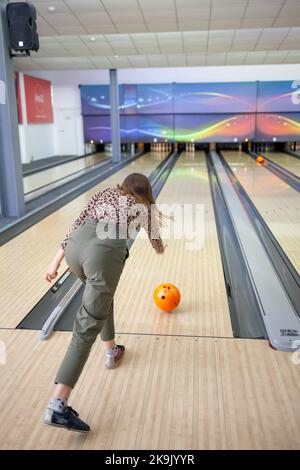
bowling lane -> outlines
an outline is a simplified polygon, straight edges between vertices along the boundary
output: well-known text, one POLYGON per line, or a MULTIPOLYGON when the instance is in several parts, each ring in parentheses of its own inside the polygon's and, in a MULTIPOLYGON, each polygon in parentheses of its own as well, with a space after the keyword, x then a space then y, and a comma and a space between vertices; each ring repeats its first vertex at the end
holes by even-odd
MULTIPOLYGON (((232 337, 232 332, 217 234, 204 151, 194 153, 183 153, 171 173, 158 199, 159 204, 178 205, 174 223, 167 219, 163 222, 168 226, 179 228, 178 239, 170 238, 164 240, 167 245, 164 255, 156 254, 147 240, 140 236, 133 245, 118 288, 115 301, 116 317, 116 330, 120 333, 128 333, 228 337, 232 337), (172 313, 162 313, 155 307, 152 296, 156 286, 168 282, 177 285, 181 292, 182 298, 180 306, 172 313), (192 246, 188 243, 186 232, 180 232, 181 214, 185 205, 188 212, 191 208, 195 211, 196 203, 204 207, 204 221, 201 219, 196 232, 201 244, 201 231, 204 230, 204 246, 195 244, 192 246)), ((184 230, 190 221, 195 221, 194 217, 187 214, 184 220, 184 230)), ((166 211, 167 207, 161 206, 162 211, 166 211)))
POLYGON ((229 449, 233 450, 242 449, 299 449, 300 415, 300 367, 292 363, 290 354, 271 349, 266 340, 224 339, 187 337, 122 335, 117 337, 118 344, 126 344, 127 351, 117 371, 107 371, 103 365, 104 348, 100 340, 96 341, 83 372, 72 394, 72 404, 88 422, 93 432, 87 437, 41 425, 41 418, 52 390, 51 384, 71 338, 71 333, 55 332, 50 341, 38 342, 36 331, 16 330, 0 330, 0 339, 7 347, 7 364, 1 367, 0 382, 1 395, 0 420, 6 425, 0 427, 0 449, 41 450, 90 450, 101 449, 105 451, 118 449, 145 450, 229 449))
MULTIPOLYGON (((44 273, 48 265, 58 248, 67 231, 84 206, 97 189, 113 186, 120 182, 129 174, 133 172, 140 172, 149 175, 167 155, 167 152, 157 154, 150 152, 140 157, 95 187, 75 199, 4 245, 0 247, 0 256, 1 260, 0 273, 1 280, 0 291, 0 328, 15 328, 49 289, 49 284, 44 281, 44 273)), ((60 276, 68 267, 64 261, 59 272, 60 276)))
POLYGON ((111 157, 111 153, 107 152, 102 152, 90 156, 68 162, 33 174, 28 176, 23 177, 24 194, 34 191, 44 186, 52 183, 63 178, 65 178, 77 172, 81 172, 87 169, 100 163, 104 160, 111 157))
POLYGON ((265 155, 277 164, 288 170, 292 173, 299 177, 300 177, 300 158, 294 157, 291 155, 285 153, 275 152, 265 152, 265 155))
POLYGON ((299 193, 262 166, 257 165, 251 157, 244 153, 240 153, 236 151, 222 151, 223 155, 238 179, 248 194, 282 248, 285 252, 296 269, 300 274, 300 200, 299 193))

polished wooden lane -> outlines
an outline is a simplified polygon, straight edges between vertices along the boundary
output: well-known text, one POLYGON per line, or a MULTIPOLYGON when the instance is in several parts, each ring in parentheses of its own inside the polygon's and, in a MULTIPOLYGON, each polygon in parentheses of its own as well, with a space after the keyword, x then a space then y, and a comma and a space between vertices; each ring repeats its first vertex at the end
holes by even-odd
POLYGON ((262 166, 257 165, 255 161, 246 154, 233 151, 224 151, 222 152, 230 166, 262 216, 275 237, 296 269, 300 274, 300 198, 298 192, 272 173, 262 166))
POLYGON ((70 333, 58 333, 48 342, 39 342, 37 332, 21 330, 0 330, 0 338, 7 346, 7 364, 0 366, 0 421, 5 424, 0 427, 0 449, 171 449, 300 449, 300 365, 293 364, 291 354, 271 350, 267 341, 146 335, 126 335, 118 337, 118 342, 126 344, 127 352, 118 369, 109 371, 104 368, 102 345, 98 341, 92 352, 70 402, 91 425, 91 433, 83 436, 56 428, 47 427, 42 424, 42 416, 52 390, 51 382, 70 339, 70 333))
MULTIPOLYGON (((158 199, 164 212, 164 205, 178 204, 180 209, 189 204, 194 210, 197 203, 204 207, 204 221, 200 220, 200 226, 194 227, 199 237, 204 230, 204 244, 198 249, 191 249, 184 230, 178 239, 171 238, 163 241, 168 245, 163 256, 155 254, 147 240, 138 238, 133 245, 116 294, 116 331, 134 333, 150 333, 232 337, 232 331, 219 247, 204 152, 198 152, 194 154, 182 154, 165 185, 158 199), (180 307, 172 314, 160 312, 153 303, 153 291, 157 285, 168 282, 177 285, 183 295, 180 307)), ((175 225, 181 222, 180 214, 175 215, 175 225)), ((187 215, 183 222, 187 224, 187 215)), ((173 222, 168 223, 173 228, 173 222)))
MULTIPOLYGON (((1 279, 0 292, 0 328, 15 328, 49 289, 49 285, 44 280, 44 272, 59 246, 66 232, 94 192, 100 187, 114 186, 119 183, 129 174, 136 171, 150 174, 166 154, 149 153, 134 161, 96 187, 86 192, 7 243, 0 247, 0 275, 1 279)), ((66 264, 62 263, 60 274, 67 268, 66 264)))
MULTIPOLYGON (((117 293, 116 314, 117 342, 126 345, 126 353, 117 370, 105 370, 103 360, 104 351, 101 342, 97 341, 69 402, 91 426, 92 432, 85 436, 42 425, 44 409, 51 395, 53 379, 70 340, 71 333, 56 332, 48 342, 40 342, 37 331, 0 329, 0 344, 6 348, 6 362, 1 355, 0 376, 0 421, 6 425, 0 427, 0 449, 132 449, 167 450, 200 449, 300 449, 299 435, 300 431, 300 373, 299 356, 272 350, 266 340, 241 340, 232 338, 214 217, 203 153, 197 153, 195 157, 185 154, 178 162, 159 198, 159 203, 203 203, 205 210, 205 238, 202 250, 189 252, 183 239, 167 241, 169 245, 164 256, 154 254, 147 240, 138 238, 134 244, 117 293), (160 314, 153 306, 151 295, 154 284, 167 280, 176 283, 183 293, 181 308, 172 314, 160 314)), ((72 205, 65 213, 70 223, 74 216, 72 205)))
POLYGON ((295 157, 291 155, 285 153, 275 152, 266 152, 265 155, 277 164, 288 170, 292 173, 299 177, 300 177, 300 158, 295 157))
POLYGON ((85 170, 94 166, 100 163, 104 160, 111 157, 111 154, 107 152, 103 152, 95 154, 89 156, 78 159, 50 168, 28 176, 23 177, 24 193, 26 194, 37 189, 50 184, 62 178, 66 178, 77 172, 85 170))

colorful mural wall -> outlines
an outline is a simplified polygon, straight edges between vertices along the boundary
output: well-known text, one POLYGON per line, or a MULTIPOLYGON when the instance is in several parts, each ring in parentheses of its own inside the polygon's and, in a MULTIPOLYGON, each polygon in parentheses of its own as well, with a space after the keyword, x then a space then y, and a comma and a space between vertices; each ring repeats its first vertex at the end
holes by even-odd
POLYGON ((175 118, 176 140, 184 142, 225 142, 240 141, 253 139, 255 135, 255 114, 199 114, 187 115, 177 114, 175 118))
POLYGON ((229 113, 227 112, 236 113, 250 113, 256 111, 256 106, 257 86, 256 82, 243 82, 239 83, 228 83, 174 84, 174 111, 176 114, 185 113, 229 113))
POLYGON ((300 113, 261 113, 257 114, 256 123, 256 140, 261 141, 266 141, 266 142, 274 140, 274 136, 277 141, 291 141, 300 140, 300 113))
MULTIPOLYGON (((272 141, 300 140, 300 81, 277 81, 269 82, 193 83, 119 85, 120 103, 121 142, 160 142, 168 140, 202 142, 239 142, 247 140, 272 141)), ((111 140, 110 124, 109 85, 80 86, 85 141, 107 142, 111 140)))

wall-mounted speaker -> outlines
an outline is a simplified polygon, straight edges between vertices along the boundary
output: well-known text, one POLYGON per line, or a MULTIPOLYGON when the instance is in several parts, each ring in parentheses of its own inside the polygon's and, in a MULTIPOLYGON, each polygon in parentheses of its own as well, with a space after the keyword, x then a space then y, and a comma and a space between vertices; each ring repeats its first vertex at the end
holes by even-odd
POLYGON ((22 2, 13 2, 7 4, 6 11, 8 23, 10 43, 11 49, 22 52, 34 51, 38 51, 39 47, 39 37, 37 32, 36 21, 37 17, 36 13, 36 9, 33 4, 22 2))

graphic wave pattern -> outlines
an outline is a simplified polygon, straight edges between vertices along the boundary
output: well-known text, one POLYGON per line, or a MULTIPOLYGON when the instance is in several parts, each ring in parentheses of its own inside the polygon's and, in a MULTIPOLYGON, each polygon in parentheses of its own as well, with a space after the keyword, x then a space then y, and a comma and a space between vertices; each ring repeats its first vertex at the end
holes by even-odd
POLYGON ((256 82, 242 82, 238 83, 212 83, 190 84, 174 84, 174 109, 175 113, 223 113, 256 112, 256 106, 257 86, 256 82))
POLYGON ((178 141, 213 142, 220 141, 224 142, 239 141, 247 139, 249 140, 254 138, 255 132, 255 117, 251 114, 224 115, 176 115, 175 120, 175 139, 178 141))
POLYGON ((256 124, 256 138, 262 141, 266 140, 268 141, 279 140, 279 136, 283 141, 296 140, 300 140, 300 113, 295 113, 275 114, 267 113, 265 114, 258 114, 256 124))
POLYGON ((257 112, 300 112, 300 80, 298 81, 285 81, 263 82, 259 82, 258 86, 257 101, 257 112))
POLYGON ((109 85, 80 85, 81 102, 82 112, 83 116, 90 115, 110 115, 110 106, 109 85))
MULTIPOLYGON (((299 140, 300 102, 300 81, 286 81, 282 82, 263 82, 160 84, 127 84, 119 86, 121 141, 126 142, 161 142, 169 140, 203 142, 229 142, 250 140, 271 141, 299 140)), ((80 85, 85 141, 111 142, 109 91, 109 85, 80 85)))

